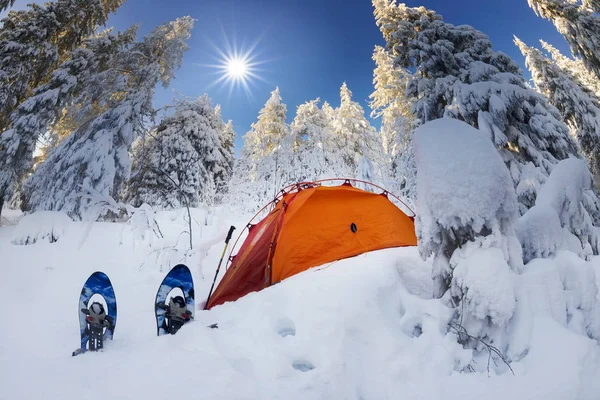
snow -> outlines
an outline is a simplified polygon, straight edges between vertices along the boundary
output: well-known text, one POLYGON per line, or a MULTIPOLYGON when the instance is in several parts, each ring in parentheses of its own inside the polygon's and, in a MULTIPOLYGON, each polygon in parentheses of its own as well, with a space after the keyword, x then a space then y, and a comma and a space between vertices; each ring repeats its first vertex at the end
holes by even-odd
POLYGON ((516 307, 516 302, 510 270, 500 249, 493 247, 485 249, 479 248, 473 249, 466 257, 462 254, 457 254, 463 260, 455 261, 457 265, 453 272, 453 278, 455 285, 452 290, 458 290, 461 295, 464 293, 463 301, 468 311, 475 317, 482 320, 489 316, 492 323, 502 326, 506 324, 512 317, 516 307))
POLYGON ((444 295, 452 278, 451 270, 457 266, 449 263, 453 253, 461 250, 462 245, 479 237, 488 237, 489 244, 502 249, 504 259, 510 267, 517 271, 521 269, 522 262, 521 251, 514 229, 518 214, 517 198, 509 172, 489 137, 466 123, 452 118, 440 118, 421 125, 412 135, 417 172, 417 205, 415 225, 420 253, 424 259, 434 254, 433 277, 436 283, 434 291, 439 298, 444 295))
MULTIPOLYGON (((514 373, 494 366, 503 362, 492 359, 489 377, 486 369, 487 351, 477 352, 458 344, 456 335, 446 329, 454 311, 431 295, 432 259, 422 260, 416 248, 385 249, 314 268, 290 278, 277 285, 207 311, 198 309, 208 292, 229 225, 241 227, 248 221, 221 208, 210 211, 193 209, 193 251, 187 251, 185 210, 141 214, 158 223, 165 238, 132 236, 131 229, 143 230, 147 223, 72 222, 56 243, 40 240, 30 245, 11 244, 19 226, 0 227, 0 284, 5 308, 20 311, 9 315, 10 329, 0 329, 1 398, 17 399, 58 398, 66 400, 120 398, 164 399, 173 397, 223 399, 386 399, 399 398, 456 399, 564 399, 597 400, 600 396, 600 346, 568 321, 568 310, 585 314, 599 297, 600 257, 586 261, 565 250, 554 259, 534 259, 520 276, 509 270, 502 253, 494 247, 477 248, 456 270, 463 282, 488 300, 477 306, 496 309, 498 318, 514 308, 510 354, 514 373), (107 273, 115 288, 119 312, 114 341, 107 342, 105 351, 70 357, 79 342, 77 300, 84 280, 97 269, 107 273), (169 268, 182 261, 191 268, 196 288, 196 317, 174 336, 157 337, 152 303, 159 285, 169 268), (513 287, 516 304, 493 294, 513 287), (206 327, 218 322, 218 330, 206 327), (481 371, 469 372, 469 365, 481 371)), ((22 217, 31 227, 52 219, 40 212, 22 217)))
POLYGON ((18 245, 26 245, 35 243, 41 240, 46 240, 52 243, 59 240, 66 232, 72 224, 71 218, 66 213, 51 211, 42 211, 34 215, 29 214, 22 217, 17 224, 13 234, 12 243, 18 245))
POLYGON ((481 231, 483 227, 499 219, 512 217, 516 212, 516 200, 509 174, 499 154, 488 137, 464 122, 449 118, 440 118, 423 125, 415 131, 413 140, 418 169, 417 177, 418 207, 423 225, 423 236, 428 237, 429 232, 435 229, 431 224, 438 224, 443 227, 459 226, 467 223, 472 224, 475 232, 481 231))
POLYGON ((517 234, 523 247, 524 262, 534 257, 544 257, 554 254, 558 248, 569 249, 584 258, 590 256, 598 246, 599 240, 597 227, 593 226, 592 216, 596 206, 593 200, 593 190, 594 182, 584 160, 573 158, 569 158, 559 162, 554 168, 547 180, 541 188, 536 199, 535 206, 528 210, 519 220, 516 227, 517 234))
POLYGON ((541 205, 536 205, 530 209, 520 218, 515 227, 518 238, 523 248, 523 257, 525 262, 537 257, 548 257, 554 255, 556 251, 562 244, 564 239, 563 232, 558 215, 553 207, 545 207, 541 205))

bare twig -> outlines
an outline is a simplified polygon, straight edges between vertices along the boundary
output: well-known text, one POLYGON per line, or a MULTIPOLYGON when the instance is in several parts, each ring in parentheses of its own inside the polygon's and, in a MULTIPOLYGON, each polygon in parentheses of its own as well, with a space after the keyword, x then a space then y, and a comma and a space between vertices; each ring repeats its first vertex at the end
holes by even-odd
MULTIPOLYGON (((183 193, 181 197, 184 200, 187 211, 188 216, 189 234, 189 241, 190 249, 194 248, 193 247, 192 234, 192 223, 189 203, 187 197, 183 193)), ((180 186, 165 172, 162 169, 158 168, 152 168, 155 170, 161 173, 168 178, 170 182, 174 185, 177 190, 180 191, 180 186)))
MULTIPOLYGON (((492 361, 492 354, 494 354, 502 360, 509 368, 513 375, 515 374, 512 368, 508 362, 505 356, 501 353, 499 349, 493 346, 479 338, 474 336, 470 335, 462 325, 455 323, 450 322, 449 326, 459 335, 459 341, 461 335, 463 335, 470 339, 477 341, 484 345, 488 351, 488 361, 487 366, 488 378, 490 375, 490 361, 492 361)), ((494 359, 494 363, 496 364, 494 359)))

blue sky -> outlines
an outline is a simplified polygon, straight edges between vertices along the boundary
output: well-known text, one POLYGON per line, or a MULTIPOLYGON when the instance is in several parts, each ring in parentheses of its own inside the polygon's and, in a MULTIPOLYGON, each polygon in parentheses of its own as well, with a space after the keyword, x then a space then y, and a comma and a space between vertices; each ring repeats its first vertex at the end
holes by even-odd
MULTIPOLYGON (((292 120, 297 106, 305 101, 318 97, 336 107, 339 103, 339 87, 345 81, 368 115, 368 97, 373 89, 373 62, 371 58, 375 44, 384 45, 383 39, 374 21, 370 0, 127 0, 107 24, 121 30, 133 24, 140 24, 139 34, 143 35, 157 25, 187 14, 197 20, 182 67, 168 89, 158 88, 155 101, 158 107, 171 103, 177 92, 189 96, 197 96, 207 93, 215 103, 221 104, 224 118, 233 120, 237 134, 236 149, 241 147, 243 134, 248 130, 273 89, 278 86, 288 109, 288 122, 292 120), (220 76, 215 69, 206 65, 218 63, 220 50, 225 51, 227 41, 240 49, 247 49, 256 44, 253 54, 256 61, 260 61, 258 74, 262 79, 250 83, 251 97, 247 96, 241 88, 230 92, 228 84, 214 85, 214 81, 220 76)), ((448 23, 471 25, 489 35, 495 48, 508 54, 520 64, 528 77, 523 58, 512 41, 514 33, 527 44, 538 46, 540 37, 553 44, 566 54, 570 54, 566 43, 550 22, 537 17, 527 4, 527 0, 428 0, 405 2, 410 6, 424 6, 441 14, 448 23)), ((15 8, 22 8, 32 0, 16 0, 15 8)))

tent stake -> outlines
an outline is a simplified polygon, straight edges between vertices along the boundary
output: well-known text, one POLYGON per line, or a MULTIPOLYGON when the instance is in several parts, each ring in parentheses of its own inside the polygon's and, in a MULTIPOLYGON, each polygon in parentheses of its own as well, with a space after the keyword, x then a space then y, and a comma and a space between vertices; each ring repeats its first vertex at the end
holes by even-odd
POLYGON ((217 268, 215 274, 212 285, 207 298, 204 309, 206 310, 208 306, 210 297, 211 297, 212 293, 220 268, 222 262, 229 242, 232 236, 233 231, 235 230, 235 226, 232 225, 229 230, 229 231, 225 240, 225 245, 217 268))

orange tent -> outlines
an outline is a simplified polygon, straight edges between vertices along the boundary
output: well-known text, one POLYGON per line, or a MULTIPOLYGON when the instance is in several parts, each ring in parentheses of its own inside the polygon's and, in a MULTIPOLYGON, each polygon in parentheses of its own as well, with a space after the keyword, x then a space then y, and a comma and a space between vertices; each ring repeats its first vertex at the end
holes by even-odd
POLYGON ((256 224, 248 224, 248 235, 235 256, 230 258, 231 264, 208 302, 207 309, 228 301, 234 301, 251 292, 258 291, 312 267, 379 249, 404 246, 413 246, 417 244, 413 217, 409 217, 390 201, 387 190, 379 194, 355 188, 347 178, 341 186, 323 186, 320 182, 294 184, 283 190, 269 205, 274 205, 272 210, 256 224))

